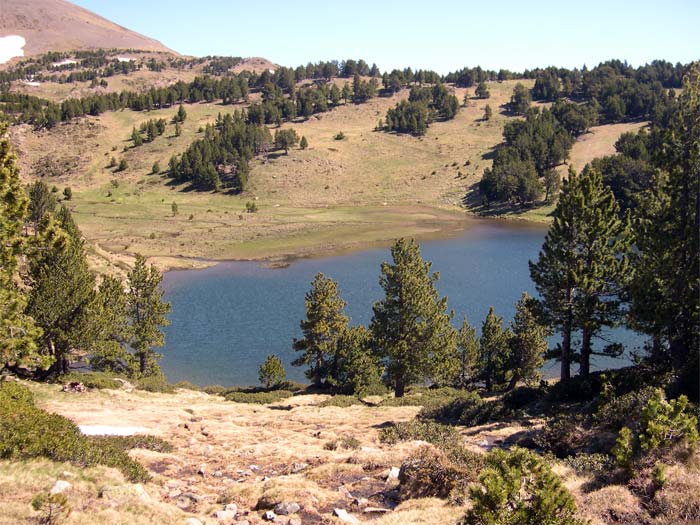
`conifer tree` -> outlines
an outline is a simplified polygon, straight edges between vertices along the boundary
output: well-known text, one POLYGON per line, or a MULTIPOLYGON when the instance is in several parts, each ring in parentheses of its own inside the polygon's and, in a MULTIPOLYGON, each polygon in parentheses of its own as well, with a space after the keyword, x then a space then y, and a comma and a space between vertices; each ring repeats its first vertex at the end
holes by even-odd
POLYGON ((620 294, 624 285, 628 268, 627 255, 631 240, 628 218, 619 216, 619 208, 610 188, 603 185, 601 175, 595 170, 585 170, 579 177, 571 167, 563 186, 550 228, 536 263, 530 262, 530 274, 542 298, 539 302, 540 310, 547 324, 556 328, 563 335, 559 354, 562 380, 570 378, 570 365, 574 357, 571 344, 572 335, 579 328, 582 332, 582 344, 579 359, 581 376, 589 373, 593 338, 603 326, 613 326, 619 322, 621 314, 620 294))
POLYGON ((456 383, 459 388, 467 388, 473 385, 478 379, 480 374, 479 365, 479 352, 480 346, 479 339, 476 335, 476 330, 468 322, 466 316, 457 335, 457 350, 459 362, 459 369, 456 383))
POLYGON ((182 123, 186 120, 187 116, 187 112, 182 104, 180 104, 176 116, 176 122, 182 123))
POLYGON ((440 298, 434 285, 440 274, 430 272, 431 263, 423 261, 419 247, 413 239, 400 238, 391 249, 393 264, 385 262, 381 265, 380 285, 384 291, 385 297, 374 304, 371 326, 377 351, 385 361, 387 378, 397 397, 402 397, 407 386, 416 381, 423 381, 434 374, 445 361, 455 354, 456 332, 450 323, 453 313, 447 311, 447 297, 440 298))
MULTIPOLYGON (((35 253, 30 261, 29 272, 31 283, 27 312, 43 330, 41 341, 42 350, 54 361, 48 373, 54 375, 68 372, 71 351, 77 349, 92 350, 96 342, 95 323, 97 322, 96 311, 95 275, 89 269, 81 235, 67 208, 62 206, 56 214, 56 223, 67 236, 67 243, 55 243, 48 239, 35 253)), ((40 234, 44 234, 51 223, 45 219, 40 226, 40 234)))
POLYGON ((143 143, 143 139, 136 127, 132 127, 131 140, 132 140, 134 147, 136 147, 141 146, 143 143))
POLYGON ((33 224, 35 228, 47 213, 53 213, 58 202, 48 186, 43 180, 38 180, 29 185, 29 221, 33 224))
POLYGON ((365 326, 354 326, 344 329, 338 339, 335 353, 329 376, 329 382, 340 392, 357 395, 365 395, 382 388, 381 380, 382 370, 380 360, 376 354, 372 352, 372 334, 365 326))
POLYGON ((127 301, 130 324, 131 346, 138 361, 138 372, 143 376, 150 376, 159 374, 160 370, 156 360, 161 356, 152 348, 164 346, 164 335, 160 328, 166 326, 170 323, 165 316, 170 310, 170 304, 162 300, 163 291, 161 287, 162 275, 155 266, 148 266, 143 256, 137 254, 134 266, 128 274, 128 286, 127 301))
POLYGON ((700 333, 700 264, 698 256, 700 252, 700 154, 700 70, 697 65, 692 67, 684 80, 684 89, 678 100, 678 109, 671 118, 668 126, 652 134, 661 147, 654 161, 661 172, 636 212, 636 249, 633 256, 634 278, 630 287, 632 327, 652 336, 659 350, 667 354, 674 368, 693 382, 686 384, 688 393, 696 397, 698 393, 700 333))
POLYGON ((121 281, 115 277, 104 275, 97 291, 96 304, 96 314, 93 319, 93 328, 97 331, 95 347, 89 359, 90 365, 94 370, 106 370, 133 376, 138 366, 133 357, 127 350, 126 346, 131 339, 128 312, 127 296, 121 281))
POLYGON ((276 355, 269 355, 259 369, 259 380, 266 388, 270 388, 280 384, 284 381, 286 375, 282 361, 276 355))
POLYGON ((302 136, 300 142, 299 147, 303 150, 307 149, 309 145, 308 142, 308 141, 305 136, 302 136))
POLYGON ((477 87, 475 91, 475 95, 479 98, 482 99, 486 99, 490 98, 490 93, 487 86, 485 82, 480 82, 477 87))
POLYGON ((6 367, 44 368, 51 362, 37 351, 36 339, 41 335, 32 318, 25 314, 27 298, 17 284, 18 258, 26 252, 26 245, 22 236, 22 226, 27 215, 28 199, 22 188, 15 157, 5 133, 7 128, 0 123, 0 370, 6 367))
POLYGON ((491 106, 487 104, 485 107, 484 113, 483 120, 486 121, 490 120, 492 117, 492 110, 491 106))
POLYGON ((503 328, 503 319, 495 314, 494 308, 490 307, 487 315, 482 325, 482 330, 480 341, 479 357, 481 374, 487 391, 503 388, 509 381, 512 372, 508 369, 511 359, 510 340, 512 336, 510 330, 503 328))
POLYGON ((305 296, 306 312, 306 319, 301 321, 300 325, 303 335, 301 339, 295 339, 293 343, 293 349, 304 353, 293 362, 294 366, 308 365, 308 369, 305 373, 315 386, 319 386, 327 379, 336 351, 336 345, 340 336, 347 327, 348 319, 344 312, 346 304, 339 295, 338 284, 321 273, 317 273, 311 284, 311 289, 305 296))
POLYGON ((527 293, 523 293, 521 298, 516 304, 516 313, 511 325, 512 336, 510 340, 511 357, 509 365, 512 375, 508 390, 514 389, 518 381, 524 381, 529 384, 536 383, 540 378, 539 371, 544 362, 548 346, 547 337, 550 333, 547 327, 543 326, 538 319, 535 311, 536 303, 527 293))

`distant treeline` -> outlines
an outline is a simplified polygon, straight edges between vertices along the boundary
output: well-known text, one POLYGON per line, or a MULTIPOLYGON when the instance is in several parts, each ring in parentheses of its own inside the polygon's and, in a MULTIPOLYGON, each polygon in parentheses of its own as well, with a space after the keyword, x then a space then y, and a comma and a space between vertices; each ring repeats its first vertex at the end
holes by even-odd
MULTIPOLYGON (((536 72, 534 88, 528 92, 521 84, 517 85, 508 108, 511 112, 525 114, 525 120, 506 124, 503 135, 505 142, 494 152, 493 168, 486 168, 479 188, 486 203, 511 201, 526 204, 534 202, 545 193, 545 201, 556 195, 560 178, 552 168, 566 160, 576 137, 587 132, 590 127, 600 123, 615 123, 633 120, 648 120, 656 124, 667 122, 675 104, 675 93, 668 90, 682 86, 682 77, 688 66, 658 61, 635 69, 617 59, 600 64, 591 70, 571 70, 550 68, 536 72), (530 99, 555 102, 550 109, 529 109, 530 99)), ((619 169, 618 161, 607 160, 610 169, 619 169)), ((645 180, 648 175, 639 165, 634 168, 645 180)))

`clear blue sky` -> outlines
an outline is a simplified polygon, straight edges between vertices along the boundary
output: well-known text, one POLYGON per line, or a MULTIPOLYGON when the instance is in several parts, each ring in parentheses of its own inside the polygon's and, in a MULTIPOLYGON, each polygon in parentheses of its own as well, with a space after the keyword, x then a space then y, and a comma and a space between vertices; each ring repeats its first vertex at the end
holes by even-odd
POLYGON ((377 63, 382 70, 408 66, 446 72, 466 66, 519 70, 540 66, 591 66, 609 58, 619 58, 637 66, 657 58, 685 62, 700 59, 700 0, 593 0, 582 2, 555 1, 443 0, 345 0, 267 1, 210 0, 75 0, 77 4, 131 29, 157 39, 178 52, 190 55, 262 56, 287 67, 329 59, 360 58, 377 63))

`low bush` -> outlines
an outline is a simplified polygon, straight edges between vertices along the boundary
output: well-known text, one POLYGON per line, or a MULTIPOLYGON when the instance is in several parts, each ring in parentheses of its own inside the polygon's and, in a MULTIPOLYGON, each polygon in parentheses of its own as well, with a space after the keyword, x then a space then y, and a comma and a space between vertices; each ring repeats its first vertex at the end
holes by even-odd
POLYGON ((508 451, 495 449, 488 454, 485 467, 479 477, 479 484, 470 488, 470 495, 474 505, 466 514, 464 523, 468 525, 500 524, 505 525, 578 525, 586 523, 576 517, 577 510, 573 497, 543 459, 533 452, 518 448, 508 451))
POLYGON ((382 429, 379 436, 380 442, 388 444, 394 444, 401 441, 406 441, 417 440, 424 441, 444 450, 448 450, 461 445, 462 439, 460 435, 454 427, 449 426, 429 421, 411 420, 413 421, 395 423, 382 429))
POLYGON ((173 393, 175 389, 173 385, 169 384, 164 376, 156 374, 158 375, 146 376, 138 379, 134 385, 137 389, 155 393, 173 393))
POLYGON ((363 404, 362 400, 355 396, 338 394, 330 397, 322 402, 317 406, 321 407, 346 407, 363 404))
POLYGON ((265 404, 271 404, 293 396, 293 392, 286 390, 273 390, 269 391, 230 391, 223 396, 228 401, 240 403, 265 404))
POLYGON ((481 398, 474 392, 469 392, 442 404, 437 404, 423 408, 417 417, 421 419, 435 420, 447 424, 471 426, 475 426, 511 418, 517 415, 517 411, 506 406, 500 398, 485 400, 481 398))
POLYGON ((202 391, 201 387, 190 382, 185 380, 172 384, 174 385, 171 386, 175 389, 182 389, 194 391, 202 391))
POLYGON ((583 418, 579 415, 575 414, 560 414, 546 421, 540 433, 535 439, 536 444, 546 451, 551 452, 560 458, 564 458, 573 455, 586 444, 584 430, 582 426, 583 422, 583 418))
POLYGON ((461 449, 459 456, 460 461, 456 461, 446 453, 426 445, 404 460, 401 466, 399 474, 399 498, 403 500, 418 498, 434 497, 448 499, 455 504, 463 504, 466 500, 466 496, 469 485, 477 480, 479 472, 483 466, 483 459, 481 455, 461 449))
POLYGON ((96 441, 83 435, 75 424, 63 416, 48 413, 35 406, 31 394, 25 387, 11 383, 1 383, 0 388, 0 458, 18 460, 41 457, 60 462, 69 462, 83 467, 98 464, 119 469, 131 481, 146 481, 151 478, 143 466, 128 456, 124 449, 113 444, 96 441))
POLYGON ((143 449, 163 453, 170 453, 174 451, 173 445, 169 442, 157 436, 145 435, 133 435, 129 436, 91 436, 90 439, 94 444, 102 446, 108 446, 125 451, 133 449, 143 449))
POLYGON ((591 454, 585 453, 581 453, 564 458, 564 463, 572 468, 578 475, 595 475, 597 476, 606 474, 612 471, 615 465, 614 459, 608 454, 595 453, 591 454))
POLYGON ((62 383, 79 382, 83 384, 86 388, 93 389, 120 389, 123 385, 120 381, 116 380, 114 375, 106 372, 88 372, 84 373, 72 372, 58 377, 58 382, 62 383))
POLYGON ((644 408, 652 397, 654 397, 656 390, 654 387, 644 387, 640 389, 618 396, 611 395, 610 398, 600 405, 593 417, 593 421, 601 427, 614 431, 618 431, 624 426, 630 426, 635 424, 644 408))

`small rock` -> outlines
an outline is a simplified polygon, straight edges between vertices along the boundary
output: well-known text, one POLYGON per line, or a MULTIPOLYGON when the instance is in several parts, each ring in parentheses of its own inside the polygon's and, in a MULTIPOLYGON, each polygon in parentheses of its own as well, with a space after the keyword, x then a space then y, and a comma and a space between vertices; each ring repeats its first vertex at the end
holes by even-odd
POLYGON ((348 523, 354 525, 359 525, 360 521, 354 516, 350 514, 345 510, 336 508, 333 512, 339 519, 345 523, 348 523))
POLYGON ((64 480, 57 480, 51 489, 49 494, 53 495, 62 493, 71 488, 72 484, 64 480))
POLYGON ((293 502, 283 502, 276 505, 274 509, 274 512, 279 515, 288 515, 297 513, 300 509, 300 507, 297 503, 293 502))
POLYGON ((307 469, 310 466, 306 463, 294 463, 292 466, 292 473, 297 473, 307 469))
POLYGON ((206 466, 205 464, 201 464, 197 472, 199 475, 203 477, 206 476, 206 466))
POLYGON ((274 511, 268 510, 263 515, 263 519, 267 521, 275 521, 277 517, 277 516, 274 511))
POLYGON ((225 506, 225 510, 233 512, 235 515, 238 511, 238 508, 236 504, 234 503, 230 503, 225 506))
POLYGON ((182 491, 176 488, 176 489, 171 490, 168 495, 169 498, 172 499, 176 499, 182 495, 182 491))
POLYGON ((241 520, 243 521, 238 521, 233 523, 233 525, 250 525, 248 520, 241 520))
POLYGON ((300 519, 296 518, 290 518, 287 525, 301 525, 302 523, 300 519))
POLYGON ((256 471, 259 470, 259 466, 252 464, 254 465, 250 465, 249 469, 252 471, 256 471))
POLYGON ((391 467, 387 479, 387 481, 395 480, 399 478, 400 469, 397 467, 391 467))
POLYGON ((219 470, 217 470, 212 473, 213 478, 214 477, 215 477, 219 478, 223 476, 223 473, 219 470))
POLYGON ((385 508, 373 507, 367 507, 362 511, 365 513, 386 513, 390 512, 390 509, 385 508))
POLYGON ((353 503, 358 506, 362 507, 366 507, 369 503, 368 499, 363 497, 359 497, 354 499, 353 503))
POLYGON ((219 511, 214 512, 213 516, 218 520, 223 521, 230 521, 234 519, 236 515, 236 511, 223 510, 219 510, 219 511))
POLYGON ((203 525, 201 521, 200 520, 196 518, 190 517, 191 518, 187 518, 185 522, 185 525, 203 525))

